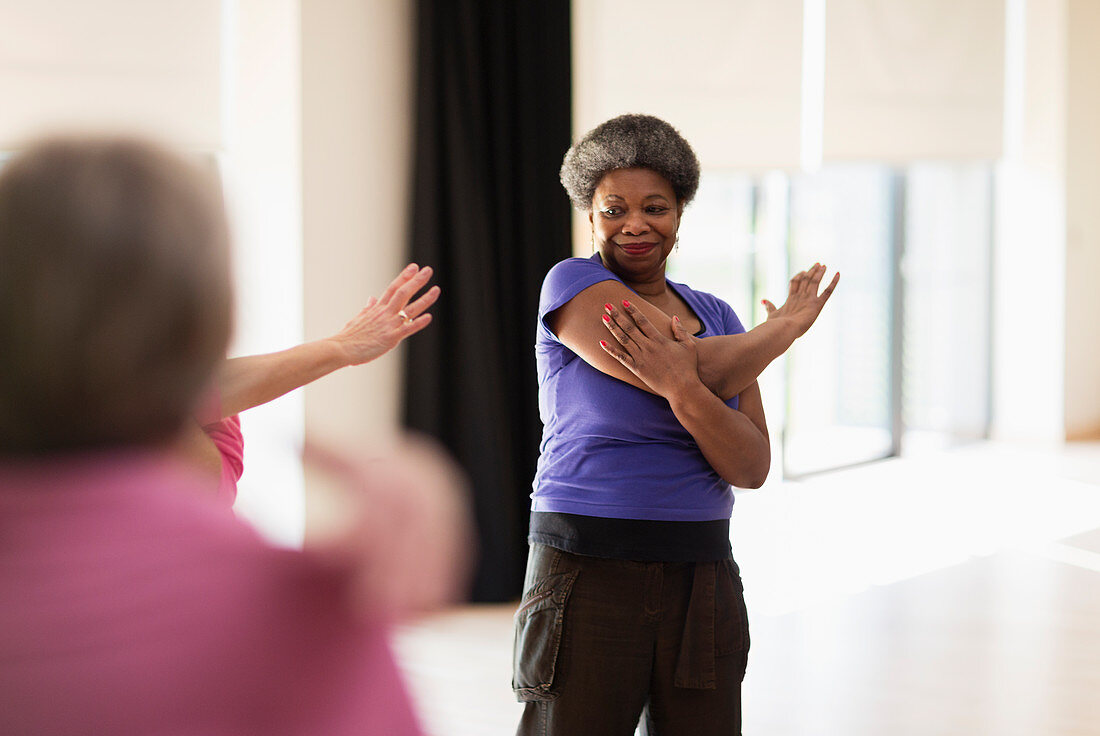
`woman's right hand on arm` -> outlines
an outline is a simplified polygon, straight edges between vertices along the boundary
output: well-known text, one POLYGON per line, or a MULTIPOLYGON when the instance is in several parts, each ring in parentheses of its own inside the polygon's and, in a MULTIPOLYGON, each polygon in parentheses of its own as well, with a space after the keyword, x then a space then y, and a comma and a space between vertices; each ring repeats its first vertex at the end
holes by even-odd
POLYGON ((695 440, 700 450, 715 471, 728 482, 739 487, 758 487, 766 478, 770 465, 770 447, 758 388, 755 383, 742 393, 745 406, 733 410, 705 387, 696 374, 697 356, 693 341, 675 316, 671 321, 672 338, 665 337, 641 312, 625 301, 623 311, 609 309, 610 320, 605 320, 614 340, 600 343, 604 350, 644 381, 657 393, 667 399, 675 416, 695 440))
MULTIPOLYGON (((600 346, 600 341, 609 339, 609 333, 601 318, 607 313, 607 305, 616 305, 628 300, 652 322, 659 325, 669 325, 669 318, 663 311, 641 298, 619 281, 609 279, 595 284, 581 291, 568 302, 546 316, 547 324, 563 344, 595 368, 606 374, 651 393, 656 393, 653 389, 600 346)), ((666 331, 665 335, 671 339, 672 331, 666 331)))

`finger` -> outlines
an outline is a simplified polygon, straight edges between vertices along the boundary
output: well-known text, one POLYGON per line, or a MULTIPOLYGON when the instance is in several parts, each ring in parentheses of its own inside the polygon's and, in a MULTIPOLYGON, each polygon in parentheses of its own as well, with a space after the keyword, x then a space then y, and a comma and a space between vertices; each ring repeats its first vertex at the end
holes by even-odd
POLYGON ((404 311, 409 317, 414 319, 422 314, 438 300, 441 292, 440 287, 434 285, 428 291, 412 302, 405 306, 404 311))
POLYGON ((640 332, 647 337, 652 337, 656 332, 647 317, 633 304, 627 300, 623 300, 622 304, 627 314, 636 325, 640 332))
POLYGON ((762 299, 761 302, 764 307, 765 307, 766 311, 769 316, 776 311, 776 307, 773 303, 766 299, 762 299))
POLYGON ((366 305, 363 309, 369 309, 378 303, 378 299, 372 295, 368 300, 366 305))
POLYGON ((425 313, 411 320, 403 325, 402 332, 401 340, 427 327, 432 322, 432 315, 429 313, 425 313))
POLYGON ((625 331, 614 318, 608 315, 603 315, 602 320, 607 328, 621 345, 627 346, 634 342, 632 337, 626 329, 625 331))
POLYGON ((686 329, 683 326, 678 316, 673 315, 672 320, 672 333, 675 340, 679 342, 684 342, 688 340, 689 336, 686 329))
POLYGON ((816 264, 811 270, 807 282, 807 289, 812 296, 817 296, 820 283, 825 271, 825 266, 820 264, 816 264))
POLYGON ((387 287, 378 301, 383 303, 387 303, 392 299, 395 291, 415 276, 420 270, 418 265, 414 263, 410 263, 395 277, 387 287))
POLYGON ((610 322, 605 319, 604 322, 613 332, 616 336, 617 340, 624 345, 628 342, 634 342, 633 333, 638 330, 637 324, 629 316, 624 314, 608 303, 604 305, 607 314, 610 318, 610 322))
POLYGON ((805 271, 800 271, 790 278, 789 291, 789 295, 793 295, 800 292, 803 281, 805 278, 805 271))
POLYGON ((397 308, 403 308, 416 293, 426 285, 433 273, 433 269, 429 266, 425 266, 409 279, 398 287, 393 294, 390 305, 397 308))
POLYGON ((798 274, 798 281, 796 293, 800 296, 804 297, 816 295, 816 283, 813 278, 817 273, 819 265, 815 263, 814 265, 798 274))
POLYGON ((632 369, 634 362, 632 357, 626 352, 606 341, 601 340, 600 345, 602 349, 629 369, 632 369))
POLYGON ((840 273, 836 272, 830 283, 826 287, 822 293, 820 298, 823 304, 830 297, 840 280, 840 273))

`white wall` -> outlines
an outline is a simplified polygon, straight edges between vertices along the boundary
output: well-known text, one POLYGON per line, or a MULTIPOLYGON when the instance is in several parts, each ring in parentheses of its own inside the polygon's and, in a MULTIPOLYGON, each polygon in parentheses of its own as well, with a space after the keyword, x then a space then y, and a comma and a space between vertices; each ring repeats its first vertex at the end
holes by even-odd
POLYGON ((1066 33, 1065 0, 1009 0, 1008 11, 1007 71, 1006 75, 1005 152, 996 174, 996 209, 994 265, 993 435, 998 438, 1057 442, 1063 438, 1065 223, 1065 115, 1066 33))
MULTIPOLYGON (((306 338, 320 338, 335 332, 373 296, 379 294, 405 263, 409 205, 413 91, 412 50, 413 10, 404 0, 311 0, 302 3, 302 188, 304 248, 304 309, 306 338)), ((371 444, 381 436, 392 433, 399 422, 401 351, 370 364, 338 372, 306 388, 306 429, 311 438, 355 446, 371 444)), ((447 307, 445 293, 437 309, 447 307)))
POLYGON ((93 3, 80 0, 0 0, 0 149, 12 146, 24 137, 47 128, 121 128, 153 135, 188 149, 210 153, 221 149, 223 140, 221 96, 222 47, 222 0, 159 0, 155 4, 138 0, 99 0, 93 3))
MULTIPOLYGON (((302 284, 299 38, 299 0, 223 0, 224 50, 222 89, 225 137, 222 159, 229 209, 234 229, 234 259, 237 323, 230 355, 247 355, 284 349, 302 341, 302 284)), ((304 484, 297 450, 302 438, 303 401, 300 391, 241 414, 245 443, 245 473, 240 482, 236 510, 274 541, 289 545, 299 545, 304 533, 304 484)))
MULTIPOLYGON (((1074 436, 1100 435, 1100 290, 1093 285, 1100 273, 1100 99, 1100 2, 1092 0, 971 0, 956 9, 970 18, 966 24, 946 26, 941 18, 952 3, 879 3, 872 0, 825 2, 833 53, 826 65, 826 107, 841 124, 825 130, 826 158, 851 157, 895 161, 925 157, 975 159, 1003 155, 997 166, 993 314, 993 436, 1055 443, 1074 436), (998 111, 1003 96, 997 88, 1003 37, 1005 78, 1003 122, 998 111), (882 140, 872 140, 854 122, 872 120, 882 140)), ((578 0, 574 5, 575 137, 609 115, 644 108, 682 123, 686 137, 702 136, 701 157, 741 168, 786 167, 799 158, 790 123, 798 114, 797 46, 802 8, 819 8, 821 0, 793 3, 687 1, 672 24, 644 12, 650 5, 622 0, 578 0), (669 58, 710 58, 709 64, 656 65, 657 85, 643 84, 646 55, 633 40, 659 25, 669 58), (730 115, 731 99, 754 118, 778 121, 767 133, 755 136, 743 126, 728 125, 725 136, 709 136, 705 126, 691 132, 701 109, 720 122, 730 115), (729 49, 727 28, 762 29, 751 45, 729 49), (759 80, 757 66, 772 74, 770 92, 787 95, 778 105, 742 76, 759 80), (690 39, 686 55, 676 52, 675 39, 690 39)), ((573 226, 577 255, 590 253, 588 222, 578 215, 573 226)))
MULTIPOLYGON (((379 294, 404 263, 411 150, 412 96, 412 6, 402 0, 158 0, 157 4, 138 0, 43 0, 34 3, 0 0, 0 151, 43 129, 95 126, 136 130, 217 159, 224 175, 235 240, 234 263, 237 285, 237 330, 230 354, 267 352, 333 333, 374 294, 379 294)), ((303 436, 303 416, 311 435, 346 445, 369 444, 399 425, 400 353, 368 366, 336 374, 309 388, 245 413, 246 472, 240 486, 238 510, 274 540, 294 545, 303 534, 303 481, 296 450, 303 436)))
MULTIPOLYGON (((236 336, 230 353, 254 353, 284 348, 301 341, 301 253, 300 222, 298 0, 96 0, 39 0, 33 3, 0 0, 0 148, 18 145, 19 140, 47 129, 104 129, 137 132, 217 160, 224 176, 234 240, 233 256, 237 288, 236 336)), ((301 436, 302 398, 293 396, 245 414, 246 471, 241 483, 237 510, 273 540, 291 545, 300 541, 303 530, 303 491, 300 465, 294 450, 301 436)))
POLYGON ((994 269, 996 289, 994 428, 996 437, 1053 441, 1100 437, 1100 295, 1095 283, 1100 274, 1100 81, 1100 3, 1089 0, 1010 0, 1008 7, 1022 22, 1017 41, 1023 48, 1015 73, 1018 88, 1006 96, 1006 153, 998 174, 998 235, 994 269))
POLYGON ((1070 0, 1068 4, 1068 53, 1066 154, 1065 389, 1064 393, 1065 431, 1068 438, 1100 438, 1100 72, 1100 3, 1095 0, 1070 0))

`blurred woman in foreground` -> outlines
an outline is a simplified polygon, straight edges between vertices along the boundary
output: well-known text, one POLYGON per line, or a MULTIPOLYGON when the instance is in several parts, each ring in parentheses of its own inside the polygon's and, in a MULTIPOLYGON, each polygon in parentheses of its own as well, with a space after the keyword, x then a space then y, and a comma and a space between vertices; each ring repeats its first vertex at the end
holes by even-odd
POLYGON ((203 496, 207 480, 176 461, 174 450, 226 350, 231 300, 224 212, 216 187, 181 159, 149 144, 125 139, 55 139, 32 145, 0 171, 0 589, 0 733, 419 734, 388 645, 387 622, 450 600, 461 580, 465 513, 450 466, 427 449, 410 450, 402 463, 376 463, 368 469, 339 458, 327 461, 356 491, 346 535, 305 553, 272 548, 203 496))

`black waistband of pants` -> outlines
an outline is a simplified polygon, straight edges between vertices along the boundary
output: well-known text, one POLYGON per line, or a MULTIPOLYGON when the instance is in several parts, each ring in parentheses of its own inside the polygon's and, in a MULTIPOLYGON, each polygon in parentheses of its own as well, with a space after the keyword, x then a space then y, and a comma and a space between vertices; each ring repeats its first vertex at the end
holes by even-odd
POLYGON ((546 545, 575 554, 597 557, 641 561, 684 562, 712 561, 731 558, 732 554, 729 535, 730 523, 728 519, 705 521, 664 521, 608 518, 553 512, 531 512, 529 542, 546 545))

